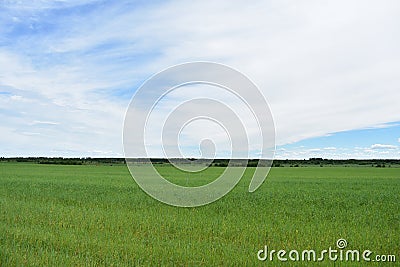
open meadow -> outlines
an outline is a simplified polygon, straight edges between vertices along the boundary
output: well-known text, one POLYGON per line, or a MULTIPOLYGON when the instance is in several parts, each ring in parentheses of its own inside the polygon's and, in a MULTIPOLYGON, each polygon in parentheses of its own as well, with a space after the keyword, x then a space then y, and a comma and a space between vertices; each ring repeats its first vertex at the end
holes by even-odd
MULTIPOLYGON (((400 260, 400 168, 350 167, 286 167, 272 168, 270 174, 262 186, 252 194, 247 191, 253 169, 249 167, 245 176, 231 192, 217 202, 197 208, 179 208, 166 205, 150 197, 140 189, 131 177, 125 165, 83 165, 77 166, 17 163, 0 163, 0 266, 15 265, 39 266, 94 265, 126 266, 141 265, 155 266, 162 265, 189 266, 271 266, 270 261, 262 262, 257 259, 257 252, 266 245, 272 249, 298 250, 313 249, 319 251, 335 246, 339 238, 347 239, 349 249, 370 250, 375 254, 396 254, 397 263, 368 263, 373 266, 396 266, 400 260)), ((176 171, 170 166, 160 165, 159 170, 177 184, 199 185, 209 181, 209 177, 217 176, 224 168, 213 167, 202 173, 190 175, 176 171)), ((274 260, 273 265, 291 266, 295 263, 274 260)), ((357 266, 361 263, 338 262, 339 266, 357 266)), ((334 266, 333 262, 327 260, 314 266, 334 266)), ((310 262, 299 263, 295 265, 305 265, 310 262)))

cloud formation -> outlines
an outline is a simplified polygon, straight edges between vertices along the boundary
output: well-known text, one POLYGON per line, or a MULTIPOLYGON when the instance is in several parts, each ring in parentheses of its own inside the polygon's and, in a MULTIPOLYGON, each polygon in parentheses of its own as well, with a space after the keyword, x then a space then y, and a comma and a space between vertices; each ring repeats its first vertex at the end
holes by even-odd
POLYGON ((383 150, 392 149, 397 149, 398 147, 393 145, 383 144, 373 144, 371 147, 371 149, 385 149, 383 150))
POLYGON ((174 64, 195 60, 217 61, 234 67, 246 74, 260 87, 270 104, 276 122, 278 146, 337 132, 370 127, 400 120, 397 101, 400 97, 398 67, 400 62, 399 1, 370 1, 257 1, 249 5, 228 1, 200 1, 192 2, 176 1, 153 3, 144 3, 133 1, 34 1, 23 4, 18 1, 8 1, 0 3, 0 118, 2 122, 0 134, 3 155, 122 156, 121 136, 124 113, 130 98, 140 83, 159 70, 174 64))

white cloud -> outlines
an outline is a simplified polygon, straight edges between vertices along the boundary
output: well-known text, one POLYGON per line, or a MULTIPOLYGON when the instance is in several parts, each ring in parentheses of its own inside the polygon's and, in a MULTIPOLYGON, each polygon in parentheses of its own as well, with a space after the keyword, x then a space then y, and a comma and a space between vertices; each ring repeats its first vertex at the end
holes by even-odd
POLYGON ((29 124, 32 125, 57 125, 61 124, 59 122, 47 121, 40 121, 36 120, 31 123, 29 124))
POLYGON ((390 149, 397 149, 397 146, 386 144, 375 144, 371 146, 371 149, 381 149, 385 150, 390 149))

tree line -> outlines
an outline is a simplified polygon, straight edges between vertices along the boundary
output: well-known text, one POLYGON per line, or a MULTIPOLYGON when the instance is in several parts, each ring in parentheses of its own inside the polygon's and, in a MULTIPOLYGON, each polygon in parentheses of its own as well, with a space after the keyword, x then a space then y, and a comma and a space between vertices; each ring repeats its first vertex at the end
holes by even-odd
MULTIPOLYGON (((386 167, 396 166, 400 165, 400 159, 339 159, 308 158, 310 159, 295 160, 291 159, 274 159, 271 165, 271 160, 261 160, 261 166, 284 167, 294 167, 317 166, 323 167, 326 166, 361 166, 386 167)), ((79 158, 49 157, 1 157, 0 162, 22 162, 42 164, 76 165, 105 164, 111 165, 116 164, 125 164, 126 160, 123 158, 93 158, 89 157, 79 158)), ((243 166, 247 160, 247 167, 254 167, 258 166, 260 159, 254 159, 245 160, 241 159, 235 159, 231 160, 227 159, 214 159, 211 164, 212 166, 221 167, 227 167, 229 163, 233 166, 243 166)), ((149 160, 154 164, 169 164, 168 159, 162 158, 153 158, 149 160)), ((192 159, 181 159, 181 162, 203 163, 207 164, 208 160, 190 158, 192 159)), ((149 159, 138 158, 129 160, 135 163, 143 163, 148 162, 149 159)), ((179 158, 174 160, 179 162, 179 158)))

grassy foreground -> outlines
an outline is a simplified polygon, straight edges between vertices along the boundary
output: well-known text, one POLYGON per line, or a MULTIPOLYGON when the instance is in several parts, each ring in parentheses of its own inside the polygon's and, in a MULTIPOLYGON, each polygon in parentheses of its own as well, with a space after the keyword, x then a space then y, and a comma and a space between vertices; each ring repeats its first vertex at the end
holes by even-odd
MULTIPOLYGON (((341 167, 273 168, 269 176, 260 189, 253 193, 247 192, 252 170, 250 169, 234 190, 217 202, 198 208, 177 208, 160 203, 146 195, 135 183, 124 165, 104 166, 70 166, 15 163, 0 163, 0 266, 15 265, 41 266, 82 265, 125 265, 228 266, 306 265, 311 262, 259 262, 256 253, 266 245, 271 249, 299 250, 312 249, 317 251, 336 247, 336 242, 340 237, 347 240, 349 249, 370 250, 377 254, 395 254, 397 263, 367 263, 373 266, 394 266, 400 262, 400 168, 341 167)), ((161 172, 183 183, 187 176, 168 167, 160 167, 161 172)), ((192 177, 196 182, 221 172, 221 167, 207 169, 207 175, 192 177)), ((361 265, 357 263, 337 262, 335 266, 361 265)), ((313 264, 334 266, 332 260, 313 264)))

